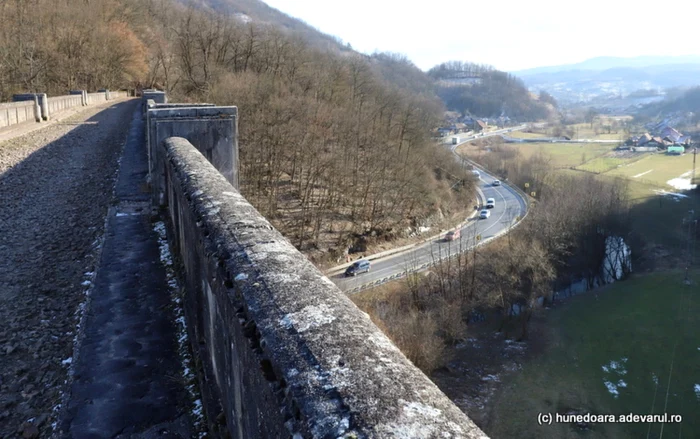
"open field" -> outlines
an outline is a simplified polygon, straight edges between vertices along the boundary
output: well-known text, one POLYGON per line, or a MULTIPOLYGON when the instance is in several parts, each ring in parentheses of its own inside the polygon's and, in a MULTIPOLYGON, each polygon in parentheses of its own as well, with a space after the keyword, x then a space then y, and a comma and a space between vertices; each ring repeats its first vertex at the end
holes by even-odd
POLYGON ((625 165, 630 159, 621 158, 617 157, 606 156, 602 156, 586 162, 578 166, 577 165, 577 169, 584 171, 595 173, 604 173, 625 165))
MULTIPOLYGON (((512 143, 506 145, 519 151, 523 158, 528 158, 540 152, 551 156, 553 166, 558 168, 575 166, 580 164, 584 158, 588 160, 604 154, 614 149, 615 145, 600 143, 580 144, 543 142, 541 143, 512 143)), ((478 161, 479 154, 486 153, 478 147, 471 144, 467 144, 459 147, 457 151, 460 154, 465 154, 469 157, 478 161)))
POLYGON ((660 437, 661 424, 589 424, 586 431, 570 423, 539 426, 537 420, 538 413, 657 414, 665 412, 684 416, 681 424, 665 424, 663 432, 668 437, 693 437, 700 429, 700 419, 697 415, 700 404, 700 298, 697 294, 700 271, 690 273, 696 284, 688 286, 683 284, 683 272, 677 271, 640 276, 573 298, 559 308, 549 310, 543 319, 545 347, 524 363, 522 370, 506 378, 495 398, 491 420, 484 430, 493 438, 629 438, 660 437))
POLYGON ((576 168, 592 172, 603 172, 598 178, 626 178, 629 182, 630 197, 632 202, 631 211, 634 230, 644 237, 647 243, 661 245, 667 250, 677 255, 684 254, 687 238, 687 228, 683 225, 689 211, 700 212, 700 198, 697 194, 685 193, 681 188, 690 184, 690 172, 692 168, 692 155, 670 156, 663 154, 646 154, 639 160, 630 159, 621 161, 614 158, 606 157, 589 162, 576 168), (611 168, 605 173, 605 167, 611 168), (674 186, 667 184, 672 182, 674 186))
POLYGON ((615 145, 600 143, 581 144, 559 143, 528 143, 526 144, 513 144, 521 153, 525 157, 529 157, 539 152, 551 155, 554 167, 569 167, 579 165, 582 161, 592 159, 612 150, 615 145))
POLYGON ((631 179, 644 181, 661 186, 666 186, 667 182, 691 171, 693 167, 693 154, 687 154, 680 156, 674 156, 662 154, 650 154, 639 160, 626 166, 609 171, 609 174, 623 176, 631 179))
POLYGON ((574 139, 579 139, 613 140, 619 140, 624 141, 625 136, 624 131, 620 128, 616 134, 613 130, 609 135, 606 130, 603 129, 600 122, 596 121, 592 129, 590 123, 584 123, 569 125, 568 127, 574 129, 574 139), (598 126, 599 134, 596 134, 596 126, 598 126))

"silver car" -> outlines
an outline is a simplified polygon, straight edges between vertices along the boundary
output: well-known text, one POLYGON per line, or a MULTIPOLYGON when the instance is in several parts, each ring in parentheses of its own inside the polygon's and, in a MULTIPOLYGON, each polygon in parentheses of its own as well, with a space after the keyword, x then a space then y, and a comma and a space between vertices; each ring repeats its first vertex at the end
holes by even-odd
POLYGON ((347 276, 356 276, 357 274, 369 272, 370 270, 370 262, 367 260, 359 260, 354 263, 346 269, 345 274, 347 276))

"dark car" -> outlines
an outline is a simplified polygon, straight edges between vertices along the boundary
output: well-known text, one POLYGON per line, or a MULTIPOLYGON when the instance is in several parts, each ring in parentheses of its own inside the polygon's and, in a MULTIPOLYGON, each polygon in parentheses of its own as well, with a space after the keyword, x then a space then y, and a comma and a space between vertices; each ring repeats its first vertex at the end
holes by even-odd
POLYGON ((346 269, 345 274, 347 276, 355 276, 358 274, 368 272, 370 271, 370 262, 366 260, 359 260, 354 263, 346 269))

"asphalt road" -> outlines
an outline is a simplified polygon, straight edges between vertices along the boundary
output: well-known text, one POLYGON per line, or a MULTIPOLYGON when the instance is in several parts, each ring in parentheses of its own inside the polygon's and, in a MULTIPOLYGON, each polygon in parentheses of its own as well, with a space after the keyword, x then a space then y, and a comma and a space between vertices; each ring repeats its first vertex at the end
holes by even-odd
MULTIPOLYGON (((483 194, 482 204, 489 198, 495 198, 495 207, 491 210, 491 216, 487 219, 472 218, 461 230, 460 240, 445 242, 442 237, 415 247, 408 251, 372 261, 370 272, 350 277, 345 277, 343 272, 335 274, 329 277, 342 291, 353 292, 367 284, 379 283, 393 276, 398 276, 407 271, 426 269, 430 265, 441 258, 452 256, 464 251, 477 243, 491 239, 505 232, 515 222, 517 217, 522 217, 526 213, 527 205, 514 189, 506 184, 499 186, 493 186, 493 181, 498 178, 480 170, 479 188, 483 194)), ((452 151, 458 145, 450 145, 452 151)), ((456 156, 456 160, 462 160, 456 156)))

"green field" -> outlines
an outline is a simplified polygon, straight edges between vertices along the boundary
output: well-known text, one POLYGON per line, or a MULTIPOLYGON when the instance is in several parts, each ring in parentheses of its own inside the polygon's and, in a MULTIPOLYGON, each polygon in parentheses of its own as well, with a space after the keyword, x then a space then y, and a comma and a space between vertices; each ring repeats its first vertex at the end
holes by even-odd
POLYGON ((577 169, 589 172, 596 173, 604 173, 625 165, 629 160, 615 157, 603 156, 605 157, 599 157, 589 161, 577 167, 577 169))
POLYGON ((546 143, 522 143, 507 144, 519 150, 523 157, 527 158, 539 152, 547 154, 552 157, 552 164, 556 167, 569 167, 579 165, 583 159, 590 160, 614 149, 617 145, 601 143, 580 144, 566 143, 546 143))
POLYGON ((695 284, 688 286, 683 283, 683 272, 679 271, 639 276, 571 299, 561 307, 547 311, 545 334, 540 336, 546 347, 526 361, 521 370, 505 379, 493 402, 493 416, 485 431, 491 438, 631 438, 660 437, 661 424, 594 424, 585 432, 570 424, 537 425, 537 413, 658 414, 664 412, 683 415, 683 423, 664 425, 664 437, 697 437, 700 427, 700 372, 700 271, 690 272, 695 284))

